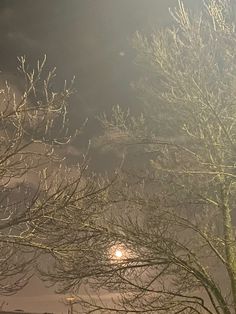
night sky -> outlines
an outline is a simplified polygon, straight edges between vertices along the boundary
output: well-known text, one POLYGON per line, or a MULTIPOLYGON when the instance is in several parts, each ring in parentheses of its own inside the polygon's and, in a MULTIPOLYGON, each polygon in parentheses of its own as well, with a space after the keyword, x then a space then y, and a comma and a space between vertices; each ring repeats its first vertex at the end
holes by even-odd
MULTIPOLYGON (((76 76, 76 88, 78 92, 71 101, 71 124, 77 128, 87 116, 89 121, 83 136, 78 143, 74 143, 76 150, 82 149, 89 138, 93 138, 99 131, 98 123, 95 119, 96 115, 109 109, 114 105, 118 104, 136 109, 141 106, 140 100, 136 97, 135 92, 131 87, 131 82, 136 80, 142 75, 142 71, 134 64, 135 52, 132 48, 131 40, 136 30, 146 33, 150 33, 155 28, 161 27, 170 23, 168 7, 178 4, 176 0, 41 0, 0 0, 0 42, 1 46, 0 55, 0 80, 10 77, 17 83, 16 70, 17 56, 26 55, 28 62, 32 65, 45 54, 47 55, 47 63, 49 67, 57 66, 57 83, 60 87, 64 80, 76 76)), ((61 313, 66 311, 65 307, 57 300, 62 300, 62 296, 57 296, 53 293, 53 289, 45 289, 39 281, 33 279, 33 282, 16 296, 4 299, 10 304, 4 309, 22 309, 37 312, 56 312, 61 313)), ((104 158, 94 153, 95 165, 99 170, 105 168, 104 158)), ((185 0, 187 4, 199 4, 200 0, 185 0)))

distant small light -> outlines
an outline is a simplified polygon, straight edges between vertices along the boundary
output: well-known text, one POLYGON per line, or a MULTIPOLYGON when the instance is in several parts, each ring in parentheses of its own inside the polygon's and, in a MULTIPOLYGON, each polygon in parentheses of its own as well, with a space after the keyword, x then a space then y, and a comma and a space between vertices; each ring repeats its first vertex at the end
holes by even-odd
POLYGON ((122 50, 119 54, 121 57, 125 56, 125 54, 122 50))

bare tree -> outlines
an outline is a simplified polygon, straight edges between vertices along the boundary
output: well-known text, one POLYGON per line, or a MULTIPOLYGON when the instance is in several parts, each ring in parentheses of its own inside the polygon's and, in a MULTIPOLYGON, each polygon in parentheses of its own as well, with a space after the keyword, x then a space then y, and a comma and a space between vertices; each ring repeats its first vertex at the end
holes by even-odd
MULTIPOLYGON (((73 91, 73 82, 66 84, 62 90, 56 92, 54 85, 55 70, 45 73, 45 57, 42 62, 38 62, 36 69, 30 70, 24 58, 19 58, 19 70, 23 77, 19 88, 7 82, 2 83, 0 94, 0 187, 1 191, 0 202, 0 247, 1 251, 0 264, 0 295, 8 295, 14 293, 25 285, 34 272, 33 268, 39 263, 42 253, 56 257, 58 255, 62 256, 67 243, 67 238, 76 239, 77 235, 72 233, 66 235, 68 225, 76 219, 81 229, 85 228, 92 216, 95 206, 99 204, 101 211, 105 188, 101 180, 88 173, 86 153, 77 165, 68 165, 65 159, 66 148, 77 135, 78 131, 72 131, 68 121, 68 100, 73 91)), ((43 265, 48 264, 47 260, 44 256, 43 265)))
POLYGON ((103 118, 104 125, 116 135, 113 139, 113 144, 120 149, 124 147, 127 153, 127 161, 114 190, 109 192, 110 206, 109 211, 94 223, 94 229, 83 251, 68 252, 65 260, 57 261, 58 272, 52 280, 62 284, 62 290, 78 292, 81 282, 90 283, 92 288, 109 291, 114 296, 113 301, 106 302, 106 298, 88 298, 78 294, 78 300, 86 313, 222 313, 227 314, 236 313, 236 288, 235 195, 235 155, 236 135, 235 86, 236 64, 235 56, 236 44, 235 21, 235 8, 232 0, 210 0, 204 2, 201 11, 194 14, 188 11, 180 0, 178 8, 171 13, 174 19, 174 26, 155 33, 147 37, 137 34, 135 41, 139 54, 138 61, 147 68, 145 78, 137 84, 144 102, 144 111, 138 119, 116 107, 111 119, 103 118), (137 163, 131 159, 138 154, 137 163))

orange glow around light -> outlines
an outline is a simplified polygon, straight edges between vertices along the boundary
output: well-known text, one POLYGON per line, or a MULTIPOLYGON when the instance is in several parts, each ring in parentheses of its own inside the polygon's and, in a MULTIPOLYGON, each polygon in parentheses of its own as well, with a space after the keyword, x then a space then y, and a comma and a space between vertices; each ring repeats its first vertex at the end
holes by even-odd
POLYGON ((117 258, 121 258, 123 255, 122 251, 120 249, 116 249, 115 252, 115 254, 114 254, 117 258))
POLYGON ((110 247, 109 252, 109 259, 114 262, 121 260, 125 260, 125 259, 129 258, 130 254, 128 250, 127 249, 124 244, 118 243, 120 244, 114 244, 114 245, 110 247))

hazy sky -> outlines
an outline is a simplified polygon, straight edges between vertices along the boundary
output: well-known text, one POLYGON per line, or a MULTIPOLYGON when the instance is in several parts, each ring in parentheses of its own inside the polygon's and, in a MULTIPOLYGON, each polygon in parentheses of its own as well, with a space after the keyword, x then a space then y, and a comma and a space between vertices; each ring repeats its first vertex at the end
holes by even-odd
MULTIPOLYGON (((141 74, 140 70, 136 68, 133 62, 135 54, 130 44, 130 40, 136 30, 148 32, 154 28, 170 23, 168 12, 168 7, 177 4, 177 0, 38 0, 0 0, 0 70, 11 75, 15 74, 17 56, 26 55, 30 63, 47 54, 49 67, 57 66, 58 80, 58 86, 64 80, 76 75, 76 87, 79 93, 73 98, 71 114, 73 125, 78 126, 86 116, 90 118, 86 134, 86 138, 93 136, 96 126, 94 119, 95 115, 116 104, 134 107, 139 102, 130 86, 130 82, 137 79, 141 74)), ((41 283, 34 282, 17 296, 8 298, 9 305, 6 309, 21 308, 38 312, 54 311, 59 313, 66 309, 58 301, 61 297, 54 296, 52 290, 45 290, 41 283)), ((201 0, 187 0, 184 2, 197 5, 201 0)))
POLYGON ((168 7, 176 4, 178 0, 49 0, 32 1, 28 0, 0 0, 0 41, 1 45, 0 58, 0 70, 11 72, 16 68, 16 56, 26 55, 30 63, 41 57, 46 53, 48 58, 48 64, 52 67, 57 66, 58 82, 76 75, 76 86, 78 90, 78 95, 73 107, 73 123, 79 123, 84 116, 91 116, 107 107, 118 103, 122 104, 133 105, 137 102, 129 85, 130 81, 136 79, 138 71, 133 62, 135 52, 131 49, 130 40, 136 30, 147 31, 152 29, 157 25, 169 23, 168 7))

